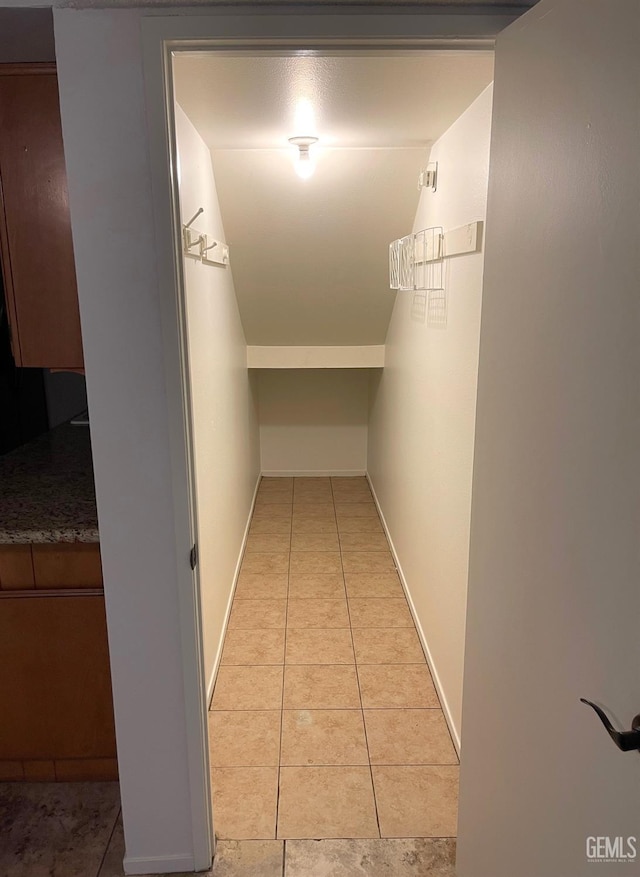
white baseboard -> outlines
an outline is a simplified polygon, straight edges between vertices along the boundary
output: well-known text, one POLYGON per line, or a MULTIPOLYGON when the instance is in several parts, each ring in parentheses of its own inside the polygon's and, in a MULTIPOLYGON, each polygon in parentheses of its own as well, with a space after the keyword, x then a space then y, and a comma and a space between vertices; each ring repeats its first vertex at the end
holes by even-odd
POLYGON ((367 479, 390 546, 393 557, 410 609, 418 634, 434 683, 452 739, 458 755, 460 755, 460 736, 453 720, 450 708, 439 676, 411 595, 408 583, 406 579, 383 512, 370 475, 367 472, 367 479))
POLYGON ((123 867, 125 875, 141 875, 189 872, 194 870, 194 859, 192 855, 185 854, 165 857, 129 857, 125 855, 123 862, 123 867))
POLYGON ((254 511, 260 480, 262 476, 258 475, 256 484, 253 495, 245 529, 234 573, 233 583, 225 613, 221 636, 213 665, 212 672, 207 685, 206 700, 208 709, 212 697, 219 668, 224 640, 227 630, 229 620, 245 549, 252 517, 254 511))
POLYGON ((349 477, 366 476, 366 470, 361 469, 355 470, 264 470, 261 476, 268 477, 349 477))

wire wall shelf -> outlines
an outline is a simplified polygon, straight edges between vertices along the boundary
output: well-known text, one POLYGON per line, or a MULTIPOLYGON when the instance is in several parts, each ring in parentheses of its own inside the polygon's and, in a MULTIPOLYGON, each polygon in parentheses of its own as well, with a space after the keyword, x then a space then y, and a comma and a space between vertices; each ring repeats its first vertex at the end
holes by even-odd
POLYGON ((390 288, 397 291, 400 287, 400 240, 394 240, 389 246, 389 280, 390 288))
POLYGON ((409 235, 393 242, 389 248, 389 261, 390 283, 390 288, 405 291, 414 289, 414 235, 409 235))
POLYGON ((414 238, 412 234, 400 239, 399 256, 399 289, 404 291, 414 289, 414 284, 415 263, 414 260, 414 238))
POLYGON ((442 227, 432 227, 404 237, 391 243, 389 247, 389 278, 390 288, 402 291, 426 290, 427 291, 444 289, 443 258, 443 246, 444 236, 442 227))
POLYGON ((442 227, 434 227, 418 231, 414 236, 414 289, 431 291, 444 289, 443 275, 443 248, 444 236, 442 227))

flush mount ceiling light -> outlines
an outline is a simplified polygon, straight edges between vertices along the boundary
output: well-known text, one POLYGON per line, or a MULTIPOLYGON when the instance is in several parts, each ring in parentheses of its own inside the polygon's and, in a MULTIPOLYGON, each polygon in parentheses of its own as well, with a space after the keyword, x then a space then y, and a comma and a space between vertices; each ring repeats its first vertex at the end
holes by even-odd
POLYGON ((318 142, 318 138, 313 136, 296 136, 289 139, 289 143, 297 147, 299 151, 295 165, 296 172, 300 178, 305 179, 311 177, 315 169, 315 163, 311 158, 310 147, 318 142))

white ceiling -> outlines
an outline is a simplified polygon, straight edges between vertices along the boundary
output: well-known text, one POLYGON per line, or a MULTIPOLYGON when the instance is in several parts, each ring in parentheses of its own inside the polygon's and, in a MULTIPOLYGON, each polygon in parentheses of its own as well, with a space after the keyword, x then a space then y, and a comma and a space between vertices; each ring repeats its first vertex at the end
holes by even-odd
POLYGON ((428 159, 429 148, 492 80, 493 59, 490 53, 443 52, 408 56, 234 57, 203 53, 175 57, 176 98, 212 151, 213 163, 239 306, 249 345, 351 345, 384 343, 394 299, 387 282, 388 243, 411 230, 418 201, 417 174, 428 159), (287 144, 287 137, 312 133, 320 138, 316 151, 317 169, 311 180, 300 180, 293 171, 294 150, 287 144))
POLYGON ((288 137, 303 133, 320 136, 323 146, 352 147, 427 146, 442 134, 492 79, 492 53, 433 52, 408 55, 337 56, 245 57, 216 56, 210 53, 181 55, 176 58, 176 98, 211 149, 284 147, 288 137), (309 107, 315 118, 309 125, 309 107))
POLYGON ((393 304, 387 281, 388 242, 410 231, 417 201, 416 178, 426 151, 414 150, 330 150, 319 158, 315 176, 303 181, 296 178, 288 154, 276 150, 215 151, 214 165, 226 234, 231 247, 233 276, 248 344, 262 345, 351 345, 384 343, 393 304))

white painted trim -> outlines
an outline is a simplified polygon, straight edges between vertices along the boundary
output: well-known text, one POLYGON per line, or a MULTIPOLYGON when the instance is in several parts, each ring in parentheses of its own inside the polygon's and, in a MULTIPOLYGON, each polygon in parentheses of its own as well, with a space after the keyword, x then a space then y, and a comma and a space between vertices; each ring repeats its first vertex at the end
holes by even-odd
POLYGON ((360 469, 358 470, 265 470, 261 473, 263 477, 343 477, 366 476, 366 470, 360 469))
POLYGON ((221 635, 213 665, 212 673, 207 685, 206 698, 207 707, 210 705, 220 664, 224 640, 227 632, 229 619, 246 546, 252 517, 254 512, 257 495, 262 475, 259 475, 257 479, 246 525, 234 574, 233 584, 227 606, 225 612, 225 616, 221 635))
POLYGON ((215 846, 211 801, 207 705, 204 699, 205 688, 201 598, 199 568, 191 570, 188 553, 198 534, 196 494, 193 460, 192 407, 189 374, 181 232, 171 57, 166 45, 153 39, 145 39, 143 32, 142 49, 154 216, 154 228, 157 244, 159 296, 164 356, 177 554, 179 559, 176 575, 182 653, 190 817, 193 847, 188 866, 180 864, 184 859, 183 853, 169 858, 167 867, 160 860, 146 859, 134 873, 158 873, 164 871, 204 870, 211 867, 215 846))
POLYGON ((254 369, 347 368, 384 368, 385 354, 385 345, 368 345, 348 346, 247 346, 247 366, 254 369))
POLYGON ((458 755, 460 755, 460 734, 454 723, 449 705, 439 676, 412 598, 407 580, 405 576, 384 515, 370 475, 366 473, 367 478, 392 554, 409 606, 418 634, 434 683, 452 739, 458 755))
POLYGON ((416 49, 439 51, 493 51, 497 34, 522 15, 521 9, 490 7, 476 14, 456 8, 455 14, 434 12, 433 8, 422 10, 417 6, 383 5, 373 11, 361 5, 338 8, 331 6, 310 8, 304 1, 286 6, 257 7, 247 6, 237 12, 230 6, 205 9, 201 7, 145 9, 142 18, 145 35, 160 42, 170 41, 172 49, 204 50, 223 48, 233 51, 250 50, 288 52, 294 53, 301 48, 313 48, 330 52, 362 50, 409 51, 416 49))
POLYGON ((125 855, 123 862, 124 873, 127 875, 142 875, 168 873, 190 872, 194 870, 194 861, 193 856, 185 854, 166 857, 152 857, 144 858, 128 857, 125 855))
MULTIPOLYGON (((517 13, 462 15, 424 13, 412 7, 389 7, 373 14, 368 8, 316 9, 296 6, 270 10, 245 8, 239 14, 229 14, 229 8, 188 10, 150 9, 140 14, 141 30, 158 269, 173 488, 176 543, 179 560, 176 579, 179 606, 185 698, 185 711, 193 856, 189 858, 126 860, 128 873, 152 873, 209 869, 214 842, 211 806, 206 704, 202 652, 202 623, 198 582, 189 569, 188 550, 196 530, 193 480, 189 390, 185 383, 187 353, 184 343, 182 263, 177 205, 176 150, 167 128, 167 118, 172 116, 171 83, 165 76, 172 50, 189 49, 296 52, 301 48, 315 48, 325 52, 386 51, 492 49, 497 33, 518 17, 517 13)), ((277 474, 338 475, 365 475, 365 471, 273 473, 277 474)), ((19 0, 31 4, 38 0, 19 0)))

